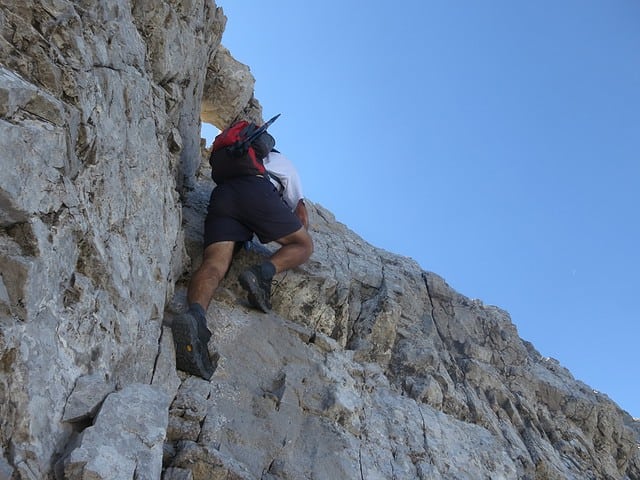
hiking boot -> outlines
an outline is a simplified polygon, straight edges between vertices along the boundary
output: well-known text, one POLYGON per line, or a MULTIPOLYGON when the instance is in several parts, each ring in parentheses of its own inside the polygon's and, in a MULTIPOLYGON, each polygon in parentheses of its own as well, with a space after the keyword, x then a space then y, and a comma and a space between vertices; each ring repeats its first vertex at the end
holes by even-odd
POLYGON ((252 306, 266 313, 272 309, 270 298, 271 294, 271 282, 276 269, 270 262, 266 262, 260 265, 255 265, 247 269, 240 274, 239 279, 240 284, 248 293, 248 300, 252 306))
POLYGON ((208 334, 208 338, 206 335, 201 336, 202 330, 196 317, 192 314, 188 312, 179 315, 174 318, 172 329, 176 355, 176 367, 184 372, 201 377, 208 381, 211 378, 215 370, 209 357, 207 346, 207 342, 211 335, 205 325, 204 328, 208 334))

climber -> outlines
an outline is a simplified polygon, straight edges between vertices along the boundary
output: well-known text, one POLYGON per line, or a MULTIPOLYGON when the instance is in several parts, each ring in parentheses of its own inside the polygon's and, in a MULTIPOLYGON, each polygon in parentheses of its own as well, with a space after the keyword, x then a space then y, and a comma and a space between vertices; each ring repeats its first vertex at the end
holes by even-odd
POLYGON ((208 356, 207 343, 212 335, 206 325, 206 312, 216 289, 228 270, 235 252, 255 234, 262 243, 277 242, 282 246, 268 259, 243 271, 239 276, 239 282, 247 292, 249 301, 252 306, 266 313, 271 309, 271 283, 274 275, 303 264, 313 252, 313 241, 308 231, 309 219, 302 192, 299 176, 293 164, 283 155, 274 149, 275 141, 269 133, 265 132, 252 144, 265 168, 264 174, 258 175, 252 173, 216 181, 217 185, 212 192, 205 221, 203 262, 192 277, 188 287, 188 311, 178 316, 173 326, 177 368, 210 380, 214 369, 208 356))

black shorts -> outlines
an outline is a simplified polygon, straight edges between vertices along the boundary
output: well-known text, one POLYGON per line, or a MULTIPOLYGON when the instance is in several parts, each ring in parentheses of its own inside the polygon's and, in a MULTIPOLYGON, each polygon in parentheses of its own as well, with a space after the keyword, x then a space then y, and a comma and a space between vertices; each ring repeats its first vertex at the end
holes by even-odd
POLYGON ((303 227, 297 216, 291 211, 272 184, 268 179, 257 176, 244 176, 231 179, 213 189, 210 200, 204 230, 204 248, 215 242, 228 241, 242 242, 250 240, 255 232, 262 243, 268 243, 293 233, 303 227))

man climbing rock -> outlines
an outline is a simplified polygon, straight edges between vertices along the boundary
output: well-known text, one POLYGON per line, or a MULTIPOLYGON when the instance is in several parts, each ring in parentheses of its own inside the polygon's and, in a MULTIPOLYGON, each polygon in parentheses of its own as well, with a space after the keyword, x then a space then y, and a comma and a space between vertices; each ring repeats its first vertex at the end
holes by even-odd
POLYGON ((262 243, 278 242, 281 246, 268 260, 244 270, 239 277, 240 284, 246 290, 250 304, 265 313, 271 309, 271 283, 274 275, 303 264, 313 252, 313 242, 308 232, 308 213, 305 206, 299 176, 293 165, 285 156, 273 149, 276 140, 265 131, 261 132, 250 122, 237 122, 219 135, 214 142, 211 155, 212 175, 216 185, 211 194, 204 230, 204 251, 202 264, 192 277, 188 289, 189 309, 174 320, 173 332, 176 349, 176 364, 178 369, 210 380, 214 369, 208 355, 207 343, 212 335, 206 325, 206 311, 217 287, 229 269, 235 250, 255 234, 262 243), (260 133, 251 139, 252 132, 260 133), (249 138, 249 144, 244 143, 249 138))

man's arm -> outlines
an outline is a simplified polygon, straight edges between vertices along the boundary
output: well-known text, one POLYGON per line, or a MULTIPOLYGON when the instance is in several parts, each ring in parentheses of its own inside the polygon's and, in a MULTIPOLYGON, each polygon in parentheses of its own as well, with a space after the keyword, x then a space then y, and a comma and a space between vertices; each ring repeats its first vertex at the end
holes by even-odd
POLYGON ((296 215, 300 220, 307 231, 309 227, 309 221, 307 209, 303 199, 300 199, 294 211, 296 215))

